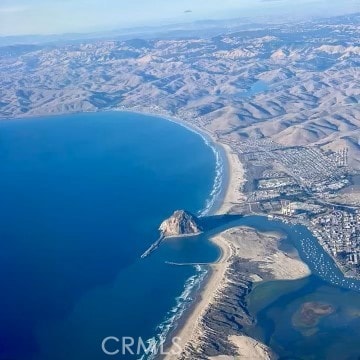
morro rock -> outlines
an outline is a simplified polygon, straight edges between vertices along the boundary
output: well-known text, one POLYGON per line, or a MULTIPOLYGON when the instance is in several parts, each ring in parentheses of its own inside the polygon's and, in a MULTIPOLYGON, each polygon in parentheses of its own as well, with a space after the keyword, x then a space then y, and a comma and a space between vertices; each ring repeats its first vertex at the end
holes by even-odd
POLYGON ((187 236, 194 235, 198 234, 202 232, 201 226, 199 224, 197 217, 190 213, 186 211, 182 210, 176 210, 171 217, 162 222, 159 228, 160 232, 164 237, 175 236, 187 236))

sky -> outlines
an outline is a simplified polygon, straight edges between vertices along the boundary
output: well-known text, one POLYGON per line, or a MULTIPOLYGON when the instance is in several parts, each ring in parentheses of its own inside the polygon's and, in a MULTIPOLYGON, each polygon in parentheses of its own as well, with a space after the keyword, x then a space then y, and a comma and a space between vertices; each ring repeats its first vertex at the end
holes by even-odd
POLYGON ((268 15, 281 15, 302 14, 312 15, 327 14, 332 15, 360 11, 360 0, 355 0, 0 0, 0 36, 17 35, 54 34, 81 32, 90 32, 114 30, 134 26, 157 25, 206 19, 245 17, 253 17, 255 21, 257 17, 268 15))

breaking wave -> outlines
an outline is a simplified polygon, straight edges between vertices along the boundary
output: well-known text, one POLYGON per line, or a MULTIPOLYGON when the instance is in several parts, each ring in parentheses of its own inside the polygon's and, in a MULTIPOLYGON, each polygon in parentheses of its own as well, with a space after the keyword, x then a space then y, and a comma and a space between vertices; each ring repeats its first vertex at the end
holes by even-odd
POLYGON ((150 360, 154 359, 159 352, 161 348, 164 344, 170 331, 174 328, 177 322, 188 308, 193 299, 192 295, 200 286, 206 276, 208 272, 204 266, 196 265, 195 266, 196 273, 187 280, 184 286, 184 289, 180 296, 177 297, 175 306, 167 313, 163 322, 157 326, 156 331, 156 335, 146 341, 147 345, 150 350, 147 354, 142 356, 140 359, 143 360, 150 360))

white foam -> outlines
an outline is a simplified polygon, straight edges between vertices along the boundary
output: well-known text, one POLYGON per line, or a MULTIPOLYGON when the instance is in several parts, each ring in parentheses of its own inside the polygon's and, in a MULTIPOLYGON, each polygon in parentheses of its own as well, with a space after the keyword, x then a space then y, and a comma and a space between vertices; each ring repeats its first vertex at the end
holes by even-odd
POLYGON ((219 150, 211 143, 206 138, 202 136, 204 140, 205 144, 211 148, 215 156, 216 162, 215 172, 216 172, 212 189, 208 199, 206 201, 205 208, 198 213, 199 216, 205 216, 209 214, 221 192, 223 183, 224 173, 224 165, 222 156, 219 150))
POLYGON ((195 289, 200 286, 206 275, 207 271, 203 266, 197 265, 195 266, 196 274, 190 277, 186 282, 184 286, 184 289, 180 296, 176 298, 176 304, 167 314, 163 322, 157 326, 156 330, 157 334, 153 337, 147 340, 146 342, 152 350, 148 354, 144 355, 139 359, 144 360, 150 360, 154 359, 165 342, 169 333, 175 326, 177 322, 181 317, 186 310, 187 310, 188 306, 193 299, 190 296, 195 289))

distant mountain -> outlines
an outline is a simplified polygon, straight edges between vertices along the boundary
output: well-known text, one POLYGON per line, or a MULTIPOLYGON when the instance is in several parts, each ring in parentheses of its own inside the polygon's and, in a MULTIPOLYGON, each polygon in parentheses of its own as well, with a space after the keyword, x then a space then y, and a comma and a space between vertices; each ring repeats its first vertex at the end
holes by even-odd
MULTIPOLYGON (((20 45, 0 47, 0 118, 7 118, 117 109, 135 110, 175 116, 215 133, 219 137, 236 142, 245 139, 269 138, 284 146, 315 146, 326 149, 335 149, 349 141, 349 153, 353 158, 360 159, 360 149, 358 145, 360 123, 359 90, 360 42, 359 14, 297 23, 257 25, 251 24, 246 20, 208 21, 165 26, 130 29, 100 34, 68 34, 58 42, 46 45, 20 45)), ((360 161, 351 164, 360 168, 360 161)))

